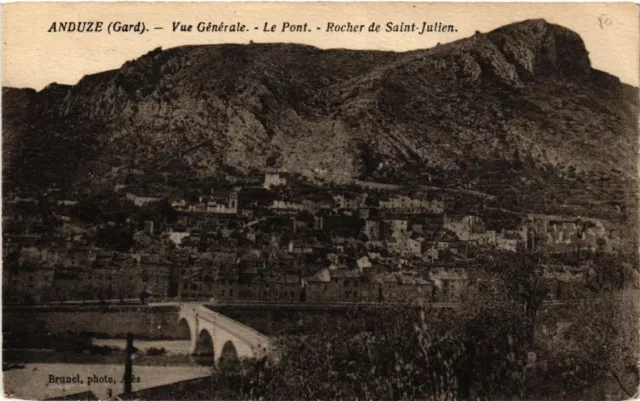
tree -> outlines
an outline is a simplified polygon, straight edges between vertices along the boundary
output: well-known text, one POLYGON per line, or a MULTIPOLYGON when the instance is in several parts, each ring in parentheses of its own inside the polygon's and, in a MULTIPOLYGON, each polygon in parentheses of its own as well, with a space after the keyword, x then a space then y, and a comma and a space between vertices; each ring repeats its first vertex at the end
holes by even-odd
POLYGON ((591 291, 597 294, 620 290, 630 287, 638 288, 638 272, 632 268, 633 264, 633 259, 629 259, 624 255, 618 255, 596 254, 587 278, 587 288, 591 291))
POLYGON ((94 203, 90 201, 80 201, 71 208, 71 215, 75 217, 84 222, 91 223, 95 223, 100 213, 100 208, 94 203))
POLYGON ((640 298, 637 290, 625 290, 596 295, 587 301, 576 305, 574 311, 575 318, 571 324, 555 336, 553 349, 546 351, 550 357, 551 373, 562 376, 569 392, 584 387, 594 387, 602 400, 606 394, 617 399, 636 397, 640 380, 637 363, 640 358, 640 344, 638 340, 638 330, 640 298))
POLYGON ((526 392, 526 373, 524 369, 527 350, 531 348, 529 331, 530 327, 523 315, 525 315, 524 308, 515 301, 509 290, 505 288, 500 279, 490 270, 477 268, 469 272, 471 284, 462 300, 456 330, 463 339, 466 350, 463 363, 466 367, 460 384, 465 394, 473 392, 486 397, 499 395, 504 396, 519 397, 526 392))
POLYGON ((494 250, 488 250, 479 257, 475 272, 476 279, 484 279, 486 283, 490 283, 496 294, 500 295, 494 299, 498 302, 509 304, 511 308, 515 307, 519 311, 526 328, 529 345, 533 345, 538 311, 549 291, 548 281, 544 277, 545 273, 549 267, 550 261, 546 256, 538 252, 513 252, 494 250))
POLYGON ((165 198, 160 201, 144 206, 136 213, 135 219, 141 226, 146 221, 153 221, 157 225, 165 221, 174 223, 177 218, 177 212, 165 198))
POLYGON ((483 383, 480 387, 500 385, 500 366, 510 366, 501 373, 508 373, 512 378, 510 385, 518 388, 503 387, 497 392, 505 394, 516 389, 520 396, 528 392, 547 398, 563 393, 575 394, 591 387, 600 387, 598 394, 582 397, 589 399, 604 399, 606 395, 625 398, 633 396, 639 380, 637 362, 640 357, 638 338, 639 305, 637 287, 630 286, 627 280, 629 267, 619 259, 603 257, 596 261, 585 284, 592 292, 580 291, 580 298, 555 307, 545 308, 545 332, 551 327, 552 333, 542 338, 535 338, 541 307, 550 287, 544 274, 552 269, 554 260, 540 253, 511 253, 487 250, 470 273, 472 283, 462 308, 464 313, 460 321, 466 328, 467 344, 473 347, 476 361, 484 361, 474 367, 474 379, 483 383), (544 363, 540 369, 531 367, 526 354, 533 350, 544 363), (487 371, 486 361, 499 361, 506 352, 508 364, 497 363, 487 371))
POLYGON ((115 225, 108 225, 99 229, 96 233, 96 245, 104 248, 121 252, 127 252, 134 244, 133 234, 128 229, 115 225))

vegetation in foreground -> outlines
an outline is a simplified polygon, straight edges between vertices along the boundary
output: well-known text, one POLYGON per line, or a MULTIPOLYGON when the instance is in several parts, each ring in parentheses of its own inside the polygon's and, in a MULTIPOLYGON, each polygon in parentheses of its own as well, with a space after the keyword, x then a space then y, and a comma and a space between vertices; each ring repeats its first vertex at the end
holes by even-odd
POLYGON ((634 397, 639 381, 637 362, 639 358, 638 329, 638 292, 615 283, 615 274, 602 277, 599 283, 572 305, 570 315, 549 312, 542 302, 547 290, 541 276, 543 261, 536 255, 521 254, 507 259, 494 255, 486 257, 492 268, 478 268, 475 272, 475 284, 469 291, 462 307, 457 309, 411 308, 380 309, 378 314, 352 314, 349 319, 337 319, 333 325, 319 325, 316 332, 282 336, 275 360, 245 360, 236 364, 222 363, 205 390, 214 398, 220 389, 233 393, 237 399, 290 400, 527 400, 620 400, 634 397), (363 329, 354 335, 355 326, 363 329))

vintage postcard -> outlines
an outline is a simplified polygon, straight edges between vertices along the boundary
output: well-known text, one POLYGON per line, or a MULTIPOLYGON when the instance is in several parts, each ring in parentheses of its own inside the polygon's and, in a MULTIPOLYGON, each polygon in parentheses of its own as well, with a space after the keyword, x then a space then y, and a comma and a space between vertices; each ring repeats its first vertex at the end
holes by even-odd
POLYGON ((637 398, 640 379, 638 221, 639 18, 637 5, 628 3, 26 3, 5 5, 2 10, 2 379, 5 398, 35 400, 106 400, 617 401, 637 398))

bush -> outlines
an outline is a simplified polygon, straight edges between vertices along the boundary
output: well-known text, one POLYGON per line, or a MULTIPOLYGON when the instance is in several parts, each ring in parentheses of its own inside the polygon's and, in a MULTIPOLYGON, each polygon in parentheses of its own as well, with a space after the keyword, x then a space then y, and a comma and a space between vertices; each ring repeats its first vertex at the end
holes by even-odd
POLYGON ((407 400, 411 399, 454 400, 469 394, 470 380, 464 376, 468 365, 464 338, 458 333, 452 332, 457 323, 455 319, 443 318, 438 310, 399 307, 380 310, 376 317, 369 314, 353 315, 353 320, 367 320, 362 322, 350 321, 346 324, 322 325, 328 329, 310 334, 286 336, 277 345, 277 362, 271 362, 267 359, 243 361, 238 373, 221 372, 219 376, 220 385, 233 387, 240 399, 346 400, 350 399, 373 400, 407 400), (352 325, 369 327, 358 334, 349 333, 352 325))

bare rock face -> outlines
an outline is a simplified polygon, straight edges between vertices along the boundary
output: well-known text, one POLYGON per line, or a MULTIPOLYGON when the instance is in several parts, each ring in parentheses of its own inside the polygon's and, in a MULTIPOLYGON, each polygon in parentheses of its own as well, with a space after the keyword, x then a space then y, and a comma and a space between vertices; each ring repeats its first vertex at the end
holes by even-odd
POLYGON ((4 155, 6 185, 58 186, 67 187, 110 185, 123 177, 107 173, 124 166, 134 166, 145 174, 145 179, 177 187, 187 179, 242 177, 265 168, 267 162, 317 181, 350 182, 356 179, 410 180, 439 177, 444 185, 474 185, 487 192, 501 191, 488 185, 487 172, 496 171, 496 166, 525 168, 540 182, 575 172, 600 180, 626 180, 636 175, 637 91, 607 74, 591 69, 585 45, 576 33, 541 20, 529 20, 431 49, 403 53, 318 49, 307 46, 284 44, 188 46, 166 50, 156 49, 118 69, 87 76, 74 86, 52 85, 39 92, 7 88, 3 89, 4 155))
POLYGON ((487 35, 489 40, 494 43, 505 56, 507 60, 518 68, 518 73, 528 77, 535 75, 554 74, 560 73, 565 75, 576 74, 583 76, 590 74, 590 62, 583 42, 579 35, 563 27, 548 24, 543 20, 532 20, 517 24, 509 25, 494 31, 487 35))

